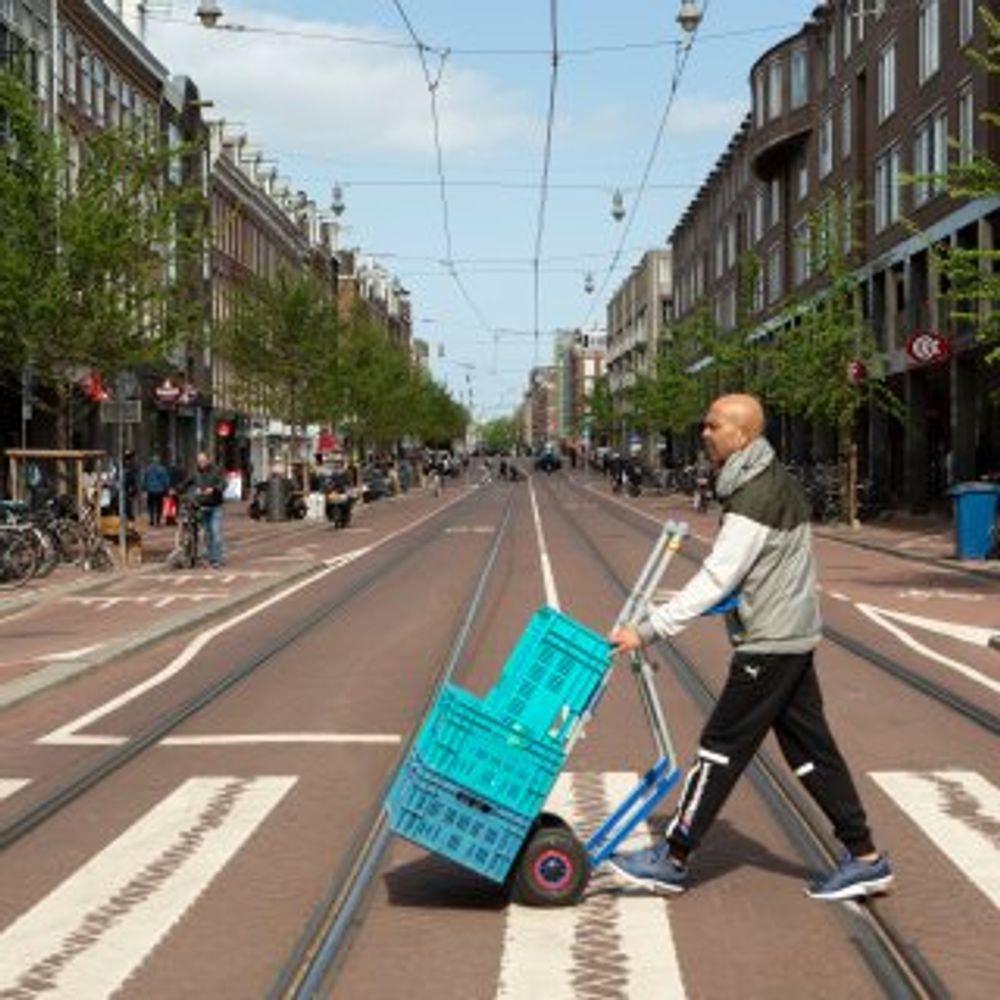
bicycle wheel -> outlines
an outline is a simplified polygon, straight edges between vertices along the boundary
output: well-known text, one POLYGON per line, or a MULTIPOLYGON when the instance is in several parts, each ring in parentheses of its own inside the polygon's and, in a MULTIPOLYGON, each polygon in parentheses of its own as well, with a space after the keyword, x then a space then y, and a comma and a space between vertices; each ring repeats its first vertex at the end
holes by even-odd
POLYGON ((77 563, 81 561, 84 550, 84 543, 83 534, 80 524, 73 520, 65 519, 58 522, 55 527, 56 537, 62 561, 69 563, 77 563))
POLYGON ((6 542, 0 554, 0 586, 17 588, 21 586, 34 575, 36 563, 36 556, 34 546, 26 538, 19 536, 12 536, 6 542))
POLYGON ((59 562, 59 553, 54 539, 48 531, 34 525, 26 535, 35 549, 36 559, 35 575, 39 577, 48 576, 59 562))

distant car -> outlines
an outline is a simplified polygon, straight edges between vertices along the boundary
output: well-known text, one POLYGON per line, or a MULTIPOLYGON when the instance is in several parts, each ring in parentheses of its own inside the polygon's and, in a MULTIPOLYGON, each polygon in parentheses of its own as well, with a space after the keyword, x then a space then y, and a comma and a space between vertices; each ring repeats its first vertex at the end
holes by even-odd
POLYGON ((560 470, 562 464, 560 456, 555 451, 546 450, 537 454, 535 460, 535 468, 542 471, 549 472, 560 470))

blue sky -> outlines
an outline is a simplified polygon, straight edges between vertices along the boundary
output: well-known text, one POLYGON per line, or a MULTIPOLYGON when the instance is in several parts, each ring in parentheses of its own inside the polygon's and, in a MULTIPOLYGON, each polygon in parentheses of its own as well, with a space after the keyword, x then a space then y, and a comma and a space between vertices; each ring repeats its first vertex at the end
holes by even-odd
POLYGON ((169 67, 194 78, 216 114, 240 125, 297 189, 328 205, 333 181, 342 183, 346 205, 341 243, 376 255, 411 290, 415 335, 430 341, 434 373, 483 420, 510 413, 521 397, 531 365, 551 359, 552 330, 604 324, 605 302, 645 249, 661 245, 723 149, 749 103, 748 69, 763 51, 800 27, 815 5, 813 0, 710 0, 642 200, 635 200, 675 68, 679 0, 564 0, 558 3, 559 66, 548 193, 540 250, 537 342, 533 276, 549 89, 550 5, 542 0, 400 0, 420 40, 435 50, 426 57, 437 86, 452 259, 471 306, 442 262, 448 258, 427 85, 398 8, 391 0, 220 0, 227 23, 263 30, 207 32, 193 18, 196 0, 149 4, 163 12, 151 18, 146 42, 169 67), (631 222, 614 223, 609 211, 614 188, 622 189, 631 222), (625 225, 631 225, 616 269, 610 270, 625 225), (587 296, 583 279, 592 271, 598 292, 587 296))

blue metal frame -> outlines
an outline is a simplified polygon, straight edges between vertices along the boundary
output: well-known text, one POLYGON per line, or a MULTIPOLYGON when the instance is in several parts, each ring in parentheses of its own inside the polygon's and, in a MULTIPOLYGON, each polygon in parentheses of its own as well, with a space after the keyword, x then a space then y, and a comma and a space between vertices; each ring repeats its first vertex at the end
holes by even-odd
POLYGON ((592 867, 597 867, 615 852, 618 847, 640 823, 644 822, 679 780, 681 772, 668 758, 662 758, 644 775, 636 787, 586 843, 585 847, 592 867))

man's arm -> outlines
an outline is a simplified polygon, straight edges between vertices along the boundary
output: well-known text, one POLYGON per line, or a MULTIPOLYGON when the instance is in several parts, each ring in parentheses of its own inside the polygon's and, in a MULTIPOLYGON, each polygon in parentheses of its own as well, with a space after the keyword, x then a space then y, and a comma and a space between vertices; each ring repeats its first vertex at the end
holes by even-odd
POLYGON ((765 525, 738 514, 726 514, 712 549, 699 570, 678 594, 664 604, 650 608, 644 617, 637 622, 614 631, 610 637, 620 650, 636 649, 657 639, 678 634, 693 620, 732 592, 740 583, 763 549, 769 530, 765 525))

